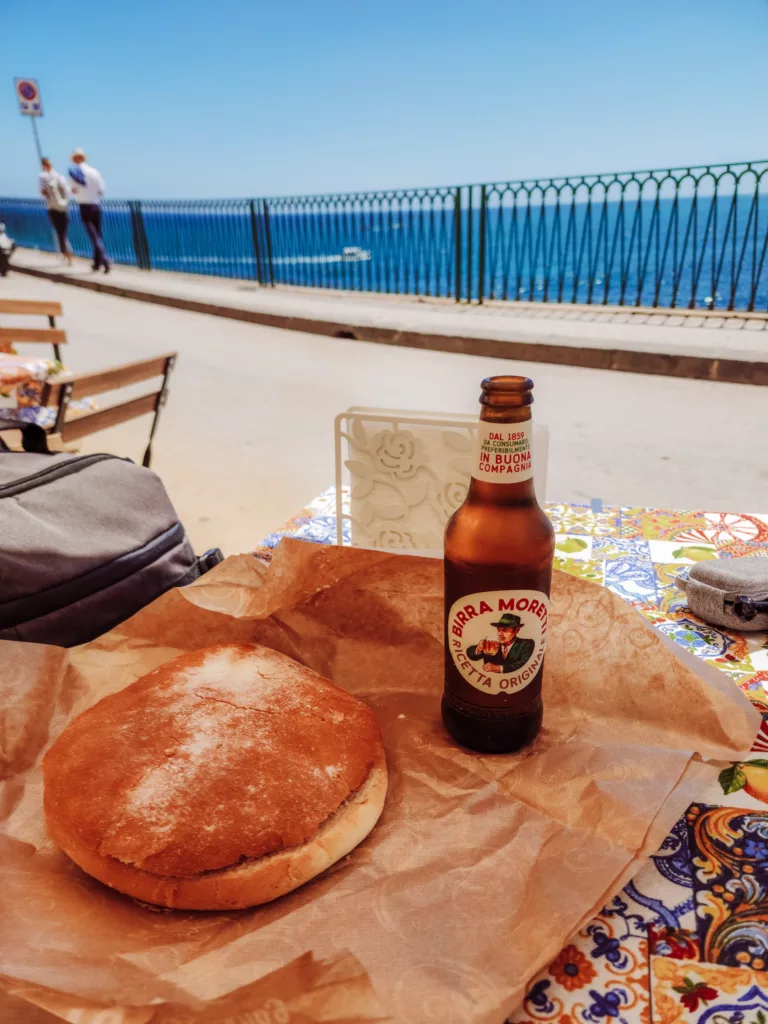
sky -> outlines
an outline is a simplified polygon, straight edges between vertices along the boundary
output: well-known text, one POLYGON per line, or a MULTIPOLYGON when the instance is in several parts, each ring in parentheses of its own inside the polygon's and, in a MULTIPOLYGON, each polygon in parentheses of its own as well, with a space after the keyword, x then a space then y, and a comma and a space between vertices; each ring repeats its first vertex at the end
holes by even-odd
POLYGON ((259 196, 493 181, 755 159, 768 156, 768 93, 765 52, 768 35, 768 0, 639 0, 386 0, 227 0, 138 0, 85 4, 38 0, 31 6, 0 0, 0 195, 34 195, 38 170, 29 119, 18 114, 11 78, 31 75, 40 81, 45 114, 39 124, 43 151, 65 170, 73 147, 83 147, 105 178, 109 196, 142 198, 259 196))

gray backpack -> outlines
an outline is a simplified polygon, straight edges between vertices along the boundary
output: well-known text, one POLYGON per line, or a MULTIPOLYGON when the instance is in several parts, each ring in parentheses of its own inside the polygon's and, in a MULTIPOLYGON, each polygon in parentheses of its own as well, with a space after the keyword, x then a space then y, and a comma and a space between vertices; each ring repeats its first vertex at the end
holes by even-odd
POLYGON ((170 588, 186 585, 223 559, 217 548, 197 559, 159 478, 152 471, 106 453, 78 456, 68 454, 0 453, 0 639, 29 641, 69 647, 89 641, 120 623, 170 588))

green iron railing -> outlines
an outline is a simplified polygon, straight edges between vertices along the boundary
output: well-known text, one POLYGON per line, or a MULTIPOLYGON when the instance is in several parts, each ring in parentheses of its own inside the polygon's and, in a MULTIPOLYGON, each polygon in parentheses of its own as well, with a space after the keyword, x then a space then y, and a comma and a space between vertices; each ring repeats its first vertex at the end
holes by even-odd
MULTIPOLYGON (((447 187, 236 200, 117 200, 104 202, 105 241, 113 259, 143 268, 193 272, 258 281, 262 285, 284 284, 411 295, 450 297, 462 302, 527 301, 693 309, 768 310, 768 160, 743 163, 447 187)), ((19 244, 50 250, 54 245, 43 205, 36 200, 0 199, 0 215, 19 244)), ((72 241, 76 253, 88 254, 88 241, 77 216, 73 216, 72 241)))
POLYGON ((768 240, 768 161, 613 174, 478 186, 480 240, 478 250, 477 298, 530 299, 622 305, 743 309, 768 306, 768 270, 765 265, 768 240))

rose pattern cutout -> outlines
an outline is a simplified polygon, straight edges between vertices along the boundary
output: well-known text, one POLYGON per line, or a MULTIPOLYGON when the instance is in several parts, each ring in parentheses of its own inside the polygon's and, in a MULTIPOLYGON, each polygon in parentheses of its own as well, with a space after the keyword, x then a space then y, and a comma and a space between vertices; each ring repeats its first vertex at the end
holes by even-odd
POLYGON ((374 541, 374 547, 388 549, 415 549, 417 545, 415 540, 413 534, 408 531, 394 528, 388 528, 381 531, 374 541))
POLYGON ((392 549, 403 548, 441 549, 445 524, 464 500, 470 480, 474 439, 474 425, 450 430, 435 430, 431 426, 393 419, 368 430, 364 425, 366 415, 350 417, 341 435, 348 445, 348 458, 343 461, 350 474, 352 543, 392 549))
POLYGON ((438 494, 436 499, 441 508, 446 514, 446 518, 459 508, 463 502, 467 492, 467 482, 456 479, 452 479, 443 485, 438 494))
POLYGON ((386 430, 376 435, 373 441, 373 455, 377 468, 383 472, 390 473, 398 480, 408 480, 413 478, 417 472, 426 462, 426 455, 422 441, 408 431, 392 431, 386 430))

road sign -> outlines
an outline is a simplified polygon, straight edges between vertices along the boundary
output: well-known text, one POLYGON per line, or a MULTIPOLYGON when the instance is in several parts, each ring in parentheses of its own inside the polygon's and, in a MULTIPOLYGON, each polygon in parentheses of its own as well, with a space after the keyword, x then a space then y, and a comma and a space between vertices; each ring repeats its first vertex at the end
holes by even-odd
POLYGON ((37 80, 29 78, 14 78, 14 85, 21 115, 36 117, 43 116, 43 112, 40 92, 37 80))

